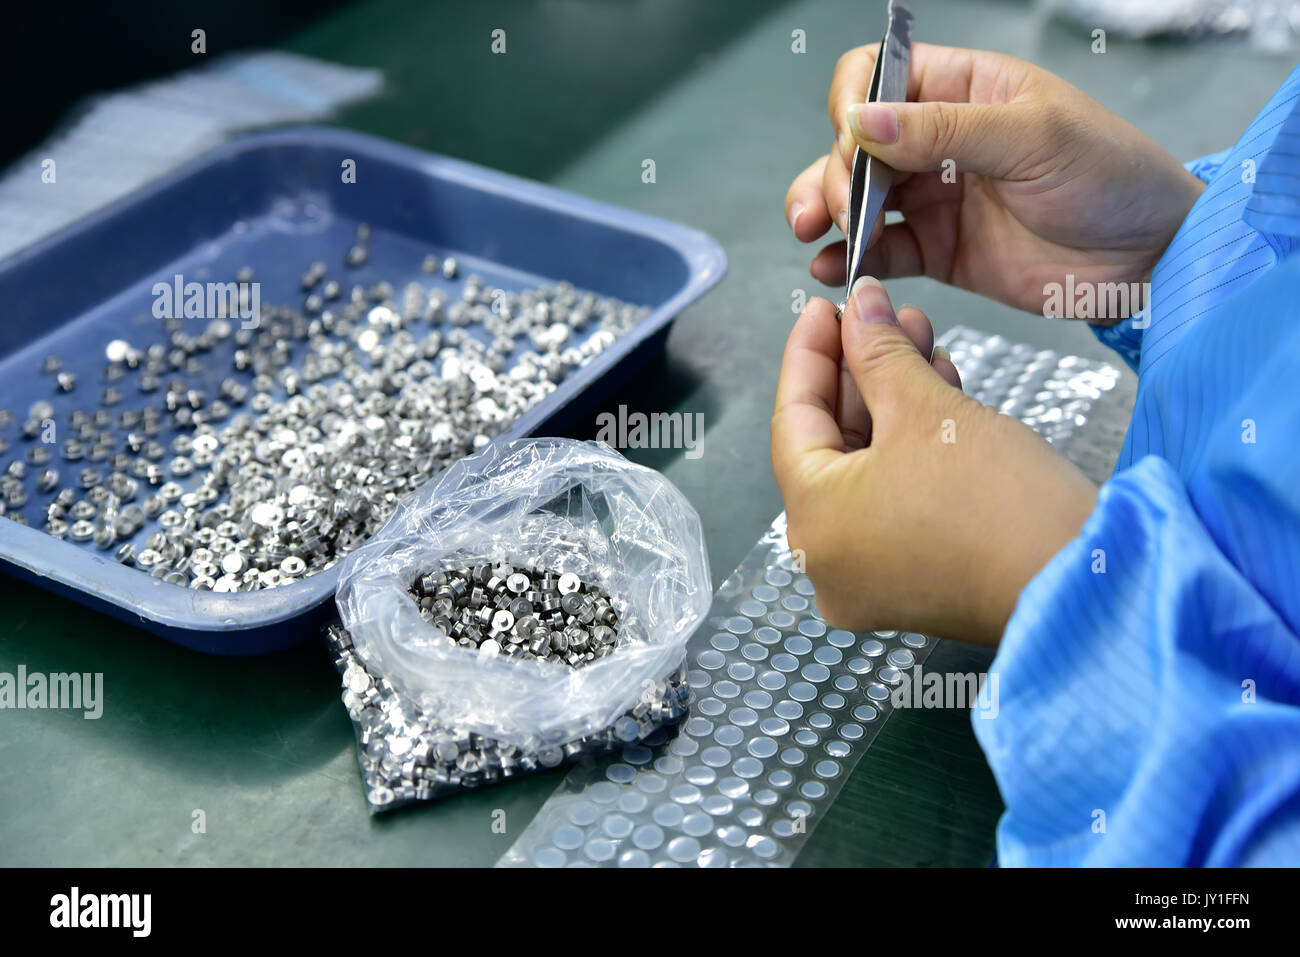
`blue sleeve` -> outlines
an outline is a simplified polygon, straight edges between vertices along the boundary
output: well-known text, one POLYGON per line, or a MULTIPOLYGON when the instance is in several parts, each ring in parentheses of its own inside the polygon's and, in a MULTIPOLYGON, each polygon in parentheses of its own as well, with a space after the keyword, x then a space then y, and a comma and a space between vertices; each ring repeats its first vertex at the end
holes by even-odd
MULTIPOLYGON (((1131 318, 1126 318, 1109 327, 1093 324, 1089 326, 1098 340, 1118 354, 1136 372, 1139 368, 1143 333, 1146 329, 1141 326, 1135 326, 1131 318)), ((1209 183, 1219 171, 1232 150, 1228 149, 1193 160, 1183 165, 1187 170, 1204 182, 1209 183)))
POLYGON ((989 676, 998 692, 992 706, 972 712, 975 728, 1008 805, 998 829, 999 860, 1006 865, 1228 865, 1300 864, 1300 643, 1271 605, 1220 550, 1202 523, 1178 475, 1165 460, 1149 455, 1108 482, 1082 532, 1025 587, 989 676))

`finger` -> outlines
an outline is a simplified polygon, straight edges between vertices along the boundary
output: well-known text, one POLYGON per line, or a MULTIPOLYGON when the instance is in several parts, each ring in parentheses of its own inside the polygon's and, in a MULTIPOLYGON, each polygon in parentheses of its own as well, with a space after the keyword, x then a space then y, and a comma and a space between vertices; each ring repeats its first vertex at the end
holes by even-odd
POLYGON ((905 304, 897 309, 897 318, 900 324, 919 352, 923 357, 930 358, 934 347, 934 337, 932 325, 923 312, 916 307, 909 304, 905 304))
POLYGON ((846 280, 846 242, 842 240, 823 247, 811 261, 809 271, 814 278, 828 286, 843 286, 846 280))
POLYGON ((863 277, 856 282, 844 311, 841 323, 842 348, 853 377, 872 417, 873 434, 887 428, 900 403, 908 400, 916 391, 908 385, 919 376, 935 375, 927 359, 918 352, 915 344, 900 324, 884 288, 873 277, 863 277))
POLYGON ((850 105, 846 110, 846 122, 856 144, 896 169, 917 172, 938 170, 945 161, 953 162, 957 171, 1002 179, 1014 179, 1023 157, 1037 155, 1037 141, 1045 137, 1046 124, 1041 106, 1026 102, 992 104, 933 101, 914 103, 871 103, 850 105), (1008 149, 1008 143, 1015 143, 1016 149, 1008 149))
POLYGON ((948 384, 959 390, 963 388, 960 376, 950 357, 947 349, 941 346, 936 346, 932 354, 931 365, 948 384))
POLYGON ((829 118, 836 138, 836 151, 845 163, 850 163, 854 142, 844 122, 845 111, 850 104, 864 102, 868 96, 879 44, 874 43, 852 49, 843 54, 837 62, 828 94, 827 105, 829 118))
POLYGON ((840 367, 839 402, 837 413, 837 420, 844 442, 846 451, 853 451, 870 445, 871 418, 853 377, 852 371, 846 361, 842 360, 840 367))
POLYGON ((920 309, 906 303, 897 310, 897 317, 901 326, 923 357, 929 357, 930 364, 948 384, 960 390, 961 380, 946 348, 934 345, 934 336, 932 324, 920 309))
MULTIPOLYGON (((990 91, 998 88, 999 77, 1005 89, 1012 87, 1005 78, 1025 72, 1027 66, 1021 61, 997 53, 917 43, 910 50, 907 100, 913 102, 937 101, 961 103, 990 99, 990 91)), ((845 121, 846 112, 851 106, 863 103, 869 94, 871 78, 879 45, 873 44, 844 53, 837 65, 828 97, 828 109, 841 159, 850 163, 855 140, 845 121)))
POLYGON ((840 331, 835 306, 825 299, 813 298, 801 314, 789 336, 783 357, 771 427, 772 461, 778 484, 783 484, 805 467, 809 457, 845 451, 844 440, 836 418, 839 398, 841 351, 840 331))
POLYGON ((842 163, 826 162, 823 171, 822 189, 825 207, 831 215, 833 221, 843 234, 847 234, 848 211, 851 173, 842 163))
MULTIPOLYGON (((912 277, 924 274, 924 261, 920 245, 910 224, 905 221, 884 226, 874 244, 866 250, 863 259, 863 273, 883 279, 912 277)), ((816 279, 828 285, 843 285, 846 281, 846 266, 844 242, 838 242, 823 248, 812 261, 810 272, 816 279)))
POLYGON ((795 235, 801 242, 810 242, 822 235, 832 226, 831 217, 827 210, 822 186, 824 169, 827 165, 828 156, 823 156, 800 173, 791 184, 785 199, 785 212, 787 221, 795 235))

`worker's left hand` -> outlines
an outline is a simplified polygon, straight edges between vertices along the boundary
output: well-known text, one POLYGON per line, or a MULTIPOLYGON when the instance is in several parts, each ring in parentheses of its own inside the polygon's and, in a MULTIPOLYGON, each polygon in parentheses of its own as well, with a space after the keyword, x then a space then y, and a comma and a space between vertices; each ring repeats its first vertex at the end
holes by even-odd
POLYGON ((813 298, 792 331, 786 347, 771 428, 773 466, 787 510, 789 543, 815 586, 818 608, 830 625, 856 631, 894 628, 996 644, 1024 586, 1079 530, 1095 504, 1096 488, 1078 469, 1026 426, 962 394, 952 365, 942 356, 928 362, 933 339, 929 321, 920 311, 906 307, 896 316, 885 290, 869 277, 857 283, 839 322, 833 304, 813 298))

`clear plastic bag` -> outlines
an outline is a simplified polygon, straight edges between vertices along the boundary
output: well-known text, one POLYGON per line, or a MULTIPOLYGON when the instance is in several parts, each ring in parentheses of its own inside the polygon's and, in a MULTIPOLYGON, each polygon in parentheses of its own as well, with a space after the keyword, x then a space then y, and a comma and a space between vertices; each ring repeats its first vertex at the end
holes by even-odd
POLYGON ((539 439, 494 443, 456 463, 401 504, 383 527, 344 562, 336 598, 343 624, 367 667, 446 725, 533 752, 571 742, 606 729, 682 664, 687 641, 711 605, 711 582, 699 516, 678 489, 657 472, 631 463, 606 444, 559 439, 539 439), (464 567, 481 562, 525 564, 573 574, 603 587, 613 598, 620 620, 618 644, 614 652, 579 669, 552 662, 480 654, 455 644, 422 617, 409 589, 417 576, 438 569, 464 567))

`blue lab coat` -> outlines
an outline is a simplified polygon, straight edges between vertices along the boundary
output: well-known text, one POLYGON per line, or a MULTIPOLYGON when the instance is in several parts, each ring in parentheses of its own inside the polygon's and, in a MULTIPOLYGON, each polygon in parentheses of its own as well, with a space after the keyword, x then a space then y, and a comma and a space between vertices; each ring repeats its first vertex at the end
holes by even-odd
POLYGON ((1300 255, 1292 255, 1300 241, 1300 74, 1297 68, 1232 149, 1188 165, 1208 185, 1153 272, 1149 326, 1130 320, 1096 332, 1140 373, 1136 406, 1118 464, 1081 532, 1024 588, 992 668, 998 675, 996 707, 975 708, 971 718, 1007 804, 996 835, 1002 865, 1298 865, 1300 853, 1300 255))

